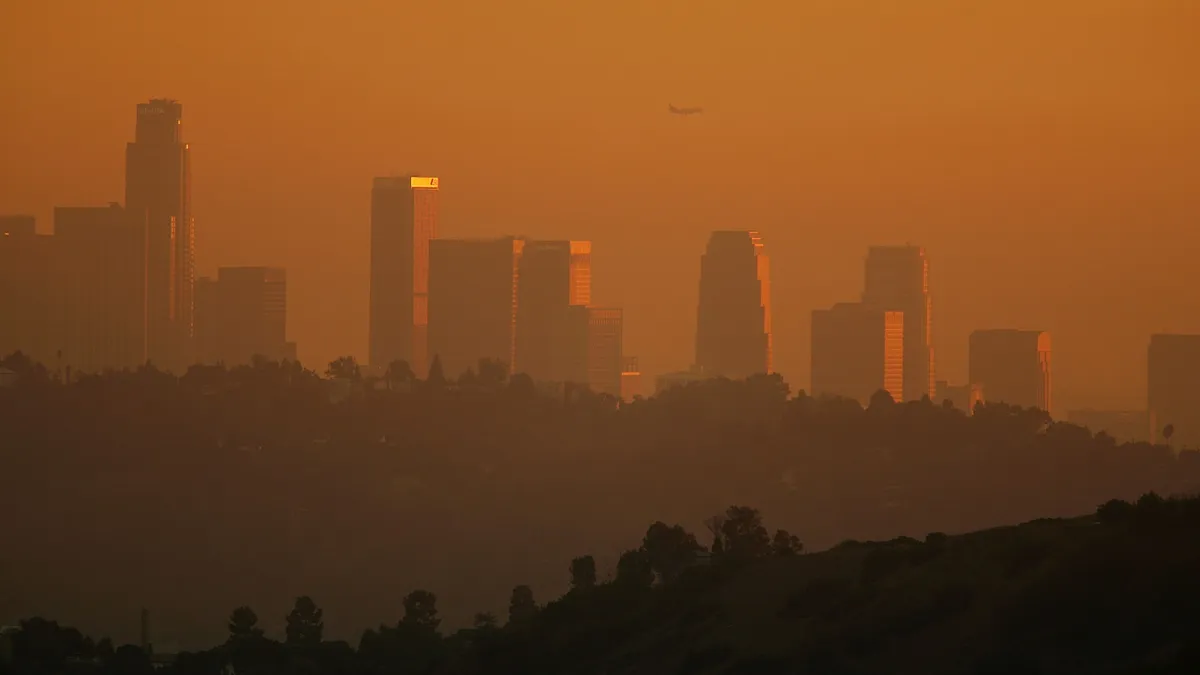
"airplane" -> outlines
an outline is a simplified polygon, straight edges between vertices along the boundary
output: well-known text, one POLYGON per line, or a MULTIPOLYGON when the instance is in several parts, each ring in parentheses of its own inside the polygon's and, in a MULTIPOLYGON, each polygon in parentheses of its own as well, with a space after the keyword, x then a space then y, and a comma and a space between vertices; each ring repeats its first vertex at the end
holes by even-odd
POLYGON ((704 109, 699 107, 681 108, 676 108, 673 104, 669 104, 668 108, 670 113, 685 116, 702 113, 704 109))

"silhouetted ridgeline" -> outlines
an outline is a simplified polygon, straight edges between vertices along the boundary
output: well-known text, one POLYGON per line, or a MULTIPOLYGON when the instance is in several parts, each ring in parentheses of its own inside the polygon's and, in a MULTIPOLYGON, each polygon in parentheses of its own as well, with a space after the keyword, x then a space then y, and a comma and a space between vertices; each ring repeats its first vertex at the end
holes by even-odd
MULTIPOLYGON (((778 376, 703 383, 618 408, 613 400, 580 392, 557 398, 540 397, 527 377, 506 378, 489 363, 454 387, 438 378, 415 382, 399 363, 385 383, 363 383, 349 360, 330 365, 344 379, 332 383, 292 362, 226 370, 199 366, 180 379, 151 370, 83 378, 66 387, 25 361, 10 357, 3 364, 21 376, 15 387, 0 387, 0 506, 7 515, 0 566, 0 617, 49 616, 125 643, 136 640, 140 607, 151 608, 154 641, 161 649, 202 647, 220 640, 231 607, 284 608, 305 593, 321 601, 327 637, 357 644, 362 626, 394 624, 412 588, 436 589, 444 633, 467 624, 480 609, 506 615, 513 586, 528 584, 537 598, 555 598, 567 589, 566 561, 588 552, 604 581, 650 520, 681 524, 690 532, 705 532, 705 519, 733 504, 752 504, 816 551, 844 541, 968 531, 1041 517, 1084 514, 1110 499, 1187 492, 1200 485, 1200 454, 1147 445, 1122 445, 1033 411, 991 405, 973 416, 927 403, 895 404, 883 396, 866 412, 853 402, 792 397, 778 376)), ((274 609, 260 618, 268 634, 282 634, 283 611, 274 609)))
POLYGON ((528 586, 513 587, 506 614, 480 613, 468 629, 442 630, 437 595, 423 589, 405 595, 393 621, 363 632, 357 643, 326 640, 324 610, 308 595, 295 599, 278 641, 261 627, 255 610, 243 604, 230 612, 218 644, 200 652, 172 654, 94 639, 45 619, 30 619, 0 634, 0 672, 27 675, 64 672, 142 674, 217 675, 221 673, 304 673, 462 675, 546 673, 613 674, 803 674, 914 675, 1059 673, 1073 675, 1162 675, 1200 672, 1199 584, 1193 582, 1200 561, 1200 499, 1164 499, 1149 493, 1133 504, 1113 500, 1102 505, 1093 516, 1064 520, 1046 519, 958 536, 930 533, 921 541, 904 537, 877 543, 846 542, 827 552, 804 556, 796 538, 781 531, 770 537, 756 510, 737 506, 710 521, 714 538, 710 556, 685 529, 657 522, 649 527, 641 545, 622 554, 615 580, 598 584, 594 558, 582 555, 569 564, 570 590, 558 599, 539 606, 528 586))

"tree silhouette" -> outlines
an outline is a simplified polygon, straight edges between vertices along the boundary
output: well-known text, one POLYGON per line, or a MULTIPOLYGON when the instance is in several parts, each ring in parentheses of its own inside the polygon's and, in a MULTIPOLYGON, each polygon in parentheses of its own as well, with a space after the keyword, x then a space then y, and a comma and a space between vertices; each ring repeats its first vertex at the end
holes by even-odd
POLYGON ((509 607, 509 625, 517 627, 527 626, 532 621, 538 610, 531 587, 527 585, 518 585, 512 590, 509 607))
POLYGON ((447 381, 439 355, 435 354, 431 361, 427 377, 425 382, 428 387, 435 388, 440 388, 445 387, 447 381))
POLYGON ((403 599, 404 615, 402 620, 404 624, 436 631, 440 623, 437 607, 437 597, 434 593, 423 590, 414 590, 403 599))
POLYGON ((688 565, 696 552, 703 550, 693 535, 687 532, 679 525, 669 526, 661 522, 655 522, 648 529, 644 537, 642 548, 651 568, 663 582, 668 583, 676 579, 688 565))
POLYGON ((486 631, 495 630, 498 626, 498 622, 496 616, 490 612, 481 612, 474 615, 472 628, 477 631, 486 631))
POLYGON ((330 362, 325 373, 328 377, 356 381, 361 380, 361 369, 353 356, 342 356, 330 362))
POLYGON ((493 359, 483 358, 478 361, 476 372, 478 384, 489 389, 497 389, 504 386, 508 378, 508 368, 505 363, 493 359))
POLYGON ((724 555, 740 559, 751 559, 766 556, 770 551, 771 539, 763 525, 761 515, 757 509, 741 506, 731 506, 726 512, 721 528, 724 555))
POLYGON ((263 637, 263 630, 257 627, 259 617, 249 606, 240 606, 232 612, 228 624, 230 639, 235 641, 259 638, 263 637))
POLYGON ((323 612, 309 596, 302 596, 296 599, 294 607, 286 618, 286 643, 290 645, 298 645, 308 646, 317 645, 322 642, 324 626, 322 620, 323 612))
POLYGON ((415 376, 408 362, 404 360, 394 360, 389 364, 385 373, 385 380, 389 389, 394 389, 399 385, 413 381, 415 376))
POLYGON ((803 552, 803 546, 798 537, 792 535, 785 530, 779 529, 775 533, 772 539, 771 546, 771 552, 775 555, 791 555, 803 552))
POLYGON ((597 579, 596 564, 593 556, 589 555, 573 558, 570 567, 570 583, 572 589, 582 589, 591 588, 595 586, 597 579))
POLYGON ((624 552, 620 557, 617 566, 616 583, 622 586, 636 588, 649 588, 654 582, 654 571, 649 558, 645 551, 640 548, 624 552))

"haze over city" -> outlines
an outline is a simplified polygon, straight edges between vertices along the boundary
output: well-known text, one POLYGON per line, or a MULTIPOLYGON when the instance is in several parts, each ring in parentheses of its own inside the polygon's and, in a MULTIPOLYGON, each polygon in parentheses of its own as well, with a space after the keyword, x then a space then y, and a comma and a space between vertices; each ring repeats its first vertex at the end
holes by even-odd
POLYGON ((266 264, 288 268, 290 334, 304 363, 324 363, 347 353, 366 361, 369 197, 372 176, 413 173, 442 178, 441 236, 523 235, 592 240, 595 301, 625 310, 625 348, 651 374, 687 368, 693 339, 699 255, 711 229, 754 229, 764 233, 771 253, 775 367, 800 389, 808 380, 810 310, 857 298, 867 245, 917 243, 929 251, 939 378, 965 380, 967 335, 972 329, 1013 326, 1054 334, 1055 407, 1139 408, 1145 400, 1145 349, 1149 332, 1200 332, 1200 294, 1179 270, 1190 261, 1200 204, 1199 92, 1191 66, 1200 56, 1189 36, 1200 11, 1188 2, 989 2, 970 5, 930 0, 880 9, 857 3, 507 3, 500 5, 440 3, 205 3, 201 5, 25 3, 4 8, 1 81, 10 94, 0 116, 0 213, 33 213, 46 229, 53 206, 102 204, 122 197, 123 144, 132 137, 132 104, 162 95, 182 101, 191 151, 198 272, 206 275, 223 265, 266 264), (703 114, 678 117, 663 110, 666 104, 704 106, 703 114))

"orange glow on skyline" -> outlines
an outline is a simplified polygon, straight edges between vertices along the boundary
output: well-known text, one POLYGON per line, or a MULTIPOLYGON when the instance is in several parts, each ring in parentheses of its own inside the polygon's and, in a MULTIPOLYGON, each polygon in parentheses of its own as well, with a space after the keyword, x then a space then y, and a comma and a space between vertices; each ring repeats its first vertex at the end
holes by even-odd
POLYGON ((346 352, 367 362, 370 179, 420 169, 451 181, 441 200, 439 234, 450 237, 525 234, 537 239, 594 241, 592 302, 623 307, 626 351, 638 354, 647 377, 688 368, 694 336, 698 262, 710 230, 757 229, 771 242, 773 365, 797 389, 809 380, 809 312, 858 297, 863 252, 869 244, 921 243, 933 261, 938 379, 966 380, 968 333, 986 325, 1037 326, 1055 334, 1055 402, 1065 407, 1135 407, 1145 400, 1145 343, 1151 332, 1200 332, 1200 291, 1184 274, 1200 241, 1200 88, 1194 86, 1200 4, 1185 0, 916 0, 900 3, 674 0, 459 2, 256 2, 154 3, 142 0, 88 2, 8 2, 0 11, 0 85, 7 94, 0 120, 0 214, 33 213, 47 232, 54 206, 98 205, 123 198, 124 144, 132 138, 134 105, 164 95, 184 104, 191 156, 197 276, 227 265, 280 266, 289 270, 289 328, 303 361, 316 368, 346 352), (669 101, 704 107, 704 114, 682 119, 664 110, 669 101), (395 26, 421 26, 397 42, 395 26))

